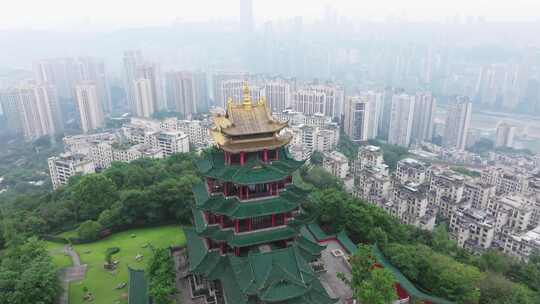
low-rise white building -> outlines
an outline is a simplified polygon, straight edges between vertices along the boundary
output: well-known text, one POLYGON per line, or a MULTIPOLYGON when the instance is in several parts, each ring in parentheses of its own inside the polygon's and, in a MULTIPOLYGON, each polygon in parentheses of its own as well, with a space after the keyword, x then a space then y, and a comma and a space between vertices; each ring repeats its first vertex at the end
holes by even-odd
POLYGON ((66 185, 71 177, 77 175, 82 175, 91 173, 95 173, 95 167, 93 161, 89 159, 85 156, 80 154, 64 153, 57 156, 53 156, 48 159, 48 166, 53 187, 56 191, 60 186, 66 185))
POLYGON ((480 252, 491 247, 495 238, 495 219, 483 210, 465 207, 466 208, 460 208, 455 212, 452 215, 449 222, 449 230, 450 234, 457 242, 460 247, 467 249, 473 252, 480 252))
POLYGON ((323 153, 323 167, 333 175, 341 179, 345 179, 349 173, 349 165, 347 157, 341 153, 337 151, 327 152, 323 153))

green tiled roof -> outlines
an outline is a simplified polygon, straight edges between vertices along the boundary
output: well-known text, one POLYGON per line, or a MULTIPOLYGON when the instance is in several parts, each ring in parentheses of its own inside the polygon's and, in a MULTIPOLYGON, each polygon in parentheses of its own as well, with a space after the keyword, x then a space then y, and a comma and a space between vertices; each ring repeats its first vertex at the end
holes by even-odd
MULTIPOLYGON (((240 257, 229 255, 220 256, 216 251, 207 251, 206 246, 193 229, 187 228, 186 233, 188 241, 188 250, 190 269, 193 273, 201 274, 210 279, 216 279, 221 281, 228 303, 247 304, 254 303, 254 298, 271 303, 286 303, 305 304, 309 303, 322 304, 332 304, 338 300, 329 297, 313 271, 301 252, 301 246, 310 246, 305 244, 301 245, 295 242, 287 248, 273 250, 269 252, 261 253, 250 252, 248 256, 240 257)), ((303 238, 303 243, 310 240, 303 238)))
POLYGON ((357 247, 347 235, 344 231, 342 231, 336 235, 337 239, 340 243, 341 245, 345 247, 345 248, 351 255, 355 254, 358 248, 357 247))
POLYGON ((128 297, 128 304, 148 304, 150 303, 149 299, 147 282, 143 270, 136 270, 128 267, 129 274, 128 297))
POLYGON ((233 219, 242 219, 289 212, 297 208, 305 199, 304 191, 292 185, 288 187, 276 197, 245 202, 240 202, 237 198, 233 197, 227 199, 222 195, 210 196, 205 185, 202 183, 194 186, 193 191, 197 208, 203 210, 210 211, 215 214, 225 215, 233 219))
POLYGON ((225 166, 224 153, 220 151, 214 151, 208 154, 205 158, 198 161, 197 166, 201 173, 205 176, 221 180, 245 185, 269 182, 280 181, 290 175, 304 164, 304 162, 291 159, 285 149, 280 149, 279 156, 279 160, 273 161, 267 164, 259 160, 255 157, 248 158, 246 162, 243 166, 237 165, 225 166))

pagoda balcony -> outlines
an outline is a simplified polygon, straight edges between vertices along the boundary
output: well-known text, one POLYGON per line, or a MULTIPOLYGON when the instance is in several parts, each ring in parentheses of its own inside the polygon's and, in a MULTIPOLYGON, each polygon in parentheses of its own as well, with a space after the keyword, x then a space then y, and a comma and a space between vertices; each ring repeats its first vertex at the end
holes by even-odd
POLYGON ((249 161, 257 160, 264 163, 269 163, 273 161, 278 161, 280 158, 280 148, 273 149, 263 149, 262 151, 250 152, 246 152, 242 151, 238 153, 232 153, 224 151, 224 158, 225 164, 229 166, 238 165, 243 166, 249 161))
POLYGON ((278 196, 284 189, 292 183, 292 178, 290 176, 281 181, 254 185, 236 185, 229 183, 219 183, 212 179, 207 179, 206 184, 206 188, 209 194, 213 196, 222 195, 228 199, 231 198, 236 198, 242 201, 253 201, 259 199, 266 199, 278 196))

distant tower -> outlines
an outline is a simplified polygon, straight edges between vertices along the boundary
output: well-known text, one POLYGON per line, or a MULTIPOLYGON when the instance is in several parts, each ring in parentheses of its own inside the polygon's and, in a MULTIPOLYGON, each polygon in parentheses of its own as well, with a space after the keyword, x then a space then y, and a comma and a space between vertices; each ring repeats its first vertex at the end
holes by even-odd
POLYGON ((431 93, 417 93, 415 100, 415 107, 413 123, 412 134, 412 140, 416 142, 427 141, 431 141, 433 134, 433 123, 435 114, 436 106, 436 101, 431 93))
POLYGON ((171 72, 166 75, 167 96, 168 108, 174 111, 181 113, 186 117, 195 113, 199 113, 207 111, 208 107, 207 104, 208 94, 207 96, 206 75, 204 72, 171 72))
POLYGON ((134 82, 137 78, 137 67, 143 63, 144 59, 141 50, 137 50, 135 51, 125 51, 123 57, 124 70, 125 90, 129 107, 133 112, 135 102, 134 87, 134 82))
POLYGON ((506 123, 501 123, 497 126, 495 147, 511 147, 513 146, 515 131, 515 127, 506 123))
POLYGON ((17 133, 22 133, 27 140, 31 140, 46 135, 53 135, 62 131, 62 123, 55 90, 53 86, 41 85, 32 85, 9 90, 2 93, 2 106, 7 119, 9 129, 17 133))
POLYGON ((96 84, 102 105, 103 110, 108 113, 112 113, 112 105, 106 71, 105 66, 103 59, 91 57, 81 57, 77 59, 78 69, 78 79, 81 81, 94 81, 96 84))
POLYGON ((388 143, 406 147, 410 146, 415 104, 415 97, 405 94, 401 94, 392 96, 392 101, 389 129, 388 143))
POLYGON ((291 106, 291 86, 288 80, 282 79, 274 79, 265 82, 264 87, 264 96, 266 97, 269 109, 273 112, 280 112, 291 106))
POLYGON ((74 84, 79 80, 77 70, 77 62, 72 58, 59 58, 57 59, 49 59, 36 62, 33 65, 34 78, 37 83, 41 84, 45 83, 56 86, 58 97, 62 99, 73 99, 73 92, 74 84))
POLYGON ((472 108, 472 104, 469 97, 459 96, 450 107, 447 113, 444 136, 443 137, 443 146, 447 148, 455 148, 459 150, 464 150, 467 143, 467 137, 470 125, 472 108))
POLYGON ((152 97, 154 104, 154 111, 159 111, 166 110, 167 106, 164 96, 163 85, 161 78, 161 74, 159 65, 152 63, 146 63, 138 66, 136 73, 138 79, 142 78, 150 80, 151 91, 152 97))
POLYGON ((88 81, 90 82, 81 82, 75 87, 77 107, 79 112, 81 128, 84 133, 103 127, 105 122, 102 106, 96 83, 88 81))
POLYGON ((135 116, 142 117, 151 118, 155 111, 155 103, 153 98, 151 81, 148 79, 142 78, 134 81, 134 106, 133 113, 135 116))
POLYGON ((344 130, 351 140, 355 142, 363 142, 368 140, 369 126, 370 102, 366 96, 355 96, 348 98, 345 104, 344 115, 344 130))
POLYGON ((241 30, 249 33, 253 32, 254 28, 253 6, 253 1, 251 0, 240 0, 240 22, 241 30))

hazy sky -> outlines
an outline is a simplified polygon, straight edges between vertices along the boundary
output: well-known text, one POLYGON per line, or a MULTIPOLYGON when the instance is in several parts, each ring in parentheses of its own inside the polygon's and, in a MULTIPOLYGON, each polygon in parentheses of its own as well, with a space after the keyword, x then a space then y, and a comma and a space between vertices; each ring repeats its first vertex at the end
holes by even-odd
MULTIPOLYGON (((105 25, 120 26, 167 24, 177 18, 187 20, 197 20, 235 18, 239 15, 239 0, 4 0, 0 10, 0 28, 60 28, 69 29, 73 27, 97 27, 105 25)), ((441 19, 459 14, 463 16, 484 16, 489 20, 540 20, 540 0, 368 0, 254 0, 254 13, 258 22, 274 19, 300 15, 308 19, 322 17, 325 5, 330 4, 341 15, 377 19, 383 19, 389 15, 407 16, 408 20, 426 20, 441 19)))

